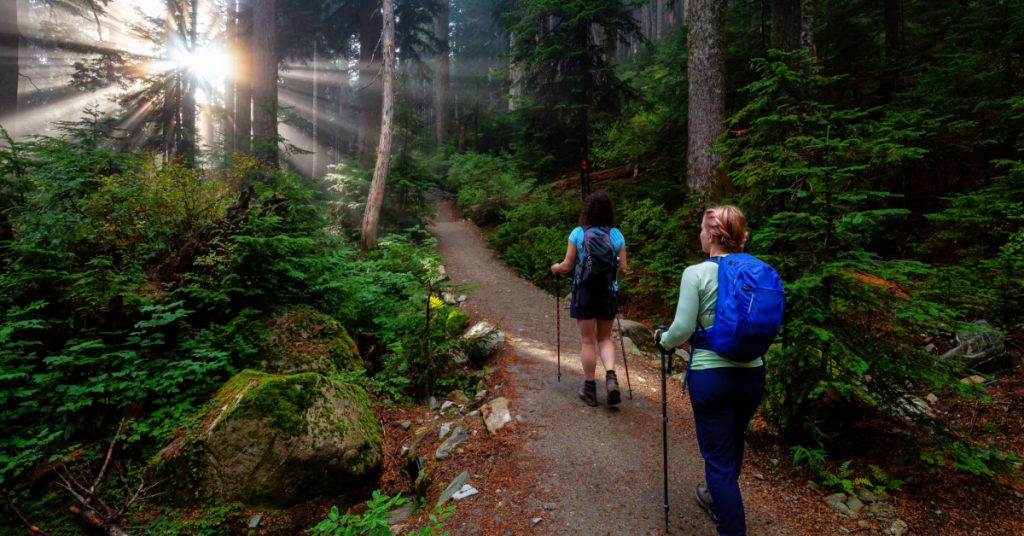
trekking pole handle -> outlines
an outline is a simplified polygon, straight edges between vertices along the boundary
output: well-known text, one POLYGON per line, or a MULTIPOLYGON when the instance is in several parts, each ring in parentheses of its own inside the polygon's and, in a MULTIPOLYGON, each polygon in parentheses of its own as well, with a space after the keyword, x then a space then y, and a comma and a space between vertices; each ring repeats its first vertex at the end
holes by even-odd
POLYGON ((661 340, 662 336, 666 330, 666 326, 662 325, 659 325, 655 332, 655 341, 657 347, 662 354, 667 354, 673 351, 666 348, 661 345, 661 340))

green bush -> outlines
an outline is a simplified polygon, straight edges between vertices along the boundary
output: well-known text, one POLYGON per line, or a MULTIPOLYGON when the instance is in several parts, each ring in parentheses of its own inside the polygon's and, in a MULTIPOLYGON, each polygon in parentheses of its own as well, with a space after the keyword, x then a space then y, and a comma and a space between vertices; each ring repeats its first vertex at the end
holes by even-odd
POLYGON ((462 153, 451 156, 446 185, 448 190, 457 192, 457 203, 460 209, 468 214, 472 206, 487 203, 495 205, 499 210, 508 206, 509 201, 527 192, 532 186, 532 180, 522 177, 511 160, 502 157, 477 153, 462 153))

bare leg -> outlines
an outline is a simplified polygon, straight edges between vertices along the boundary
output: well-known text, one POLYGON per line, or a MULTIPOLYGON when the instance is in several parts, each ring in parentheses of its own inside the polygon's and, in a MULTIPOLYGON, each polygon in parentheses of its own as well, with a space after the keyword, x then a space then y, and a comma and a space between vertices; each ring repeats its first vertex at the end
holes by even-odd
POLYGON ((580 333, 582 346, 580 356, 585 378, 588 382, 595 380, 596 359, 597 329, 598 320, 592 319, 586 320, 577 320, 580 333))
POLYGON ((602 363, 606 371, 615 371, 615 348, 611 338, 612 324, 613 320, 603 320, 599 319, 595 321, 597 322, 596 336, 602 363))

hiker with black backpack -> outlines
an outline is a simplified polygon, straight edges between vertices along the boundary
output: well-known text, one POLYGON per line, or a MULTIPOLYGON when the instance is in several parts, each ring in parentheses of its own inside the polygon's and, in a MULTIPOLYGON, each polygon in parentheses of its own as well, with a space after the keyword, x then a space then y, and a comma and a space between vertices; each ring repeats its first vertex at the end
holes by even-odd
POLYGON ((580 354, 585 380, 579 392, 580 398, 590 406, 598 406, 595 375, 597 355, 599 355, 606 371, 606 401, 609 406, 620 404, 621 398, 615 370, 615 349, 611 339, 612 324, 617 312, 616 296, 619 278, 627 268, 625 240, 622 234, 614 225, 614 208, 610 197, 603 191, 597 191, 586 197, 580 211, 579 226, 573 229, 568 238, 566 255, 562 261, 551 266, 551 272, 556 275, 574 273, 570 304, 570 317, 577 320, 582 346, 580 354))
POLYGON ((743 251, 748 239, 745 217, 739 207, 719 206, 705 210, 700 235, 702 250, 710 256, 707 261, 687 267, 681 277, 679 299, 673 323, 666 331, 655 331, 655 342, 664 351, 690 341, 691 353, 682 389, 689 388, 699 449, 705 462, 705 484, 697 484, 695 498, 717 524, 720 536, 740 536, 746 533, 745 514, 738 481, 743 459, 744 434, 765 392, 765 370, 763 356, 780 329, 784 304, 784 293, 779 275, 769 265, 743 251))

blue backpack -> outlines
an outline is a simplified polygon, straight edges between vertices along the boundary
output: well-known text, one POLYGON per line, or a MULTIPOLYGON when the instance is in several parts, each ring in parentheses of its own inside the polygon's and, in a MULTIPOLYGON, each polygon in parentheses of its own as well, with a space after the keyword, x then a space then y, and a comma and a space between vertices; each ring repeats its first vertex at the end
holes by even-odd
POLYGON ((707 261, 719 264, 717 299, 714 324, 707 330, 697 321, 697 329, 690 340, 692 348, 708 349, 729 360, 737 362, 749 362, 763 356, 781 329, 784 310, 784 292, 780 276, 770 265, 746 253, 711 258, 707 261))

